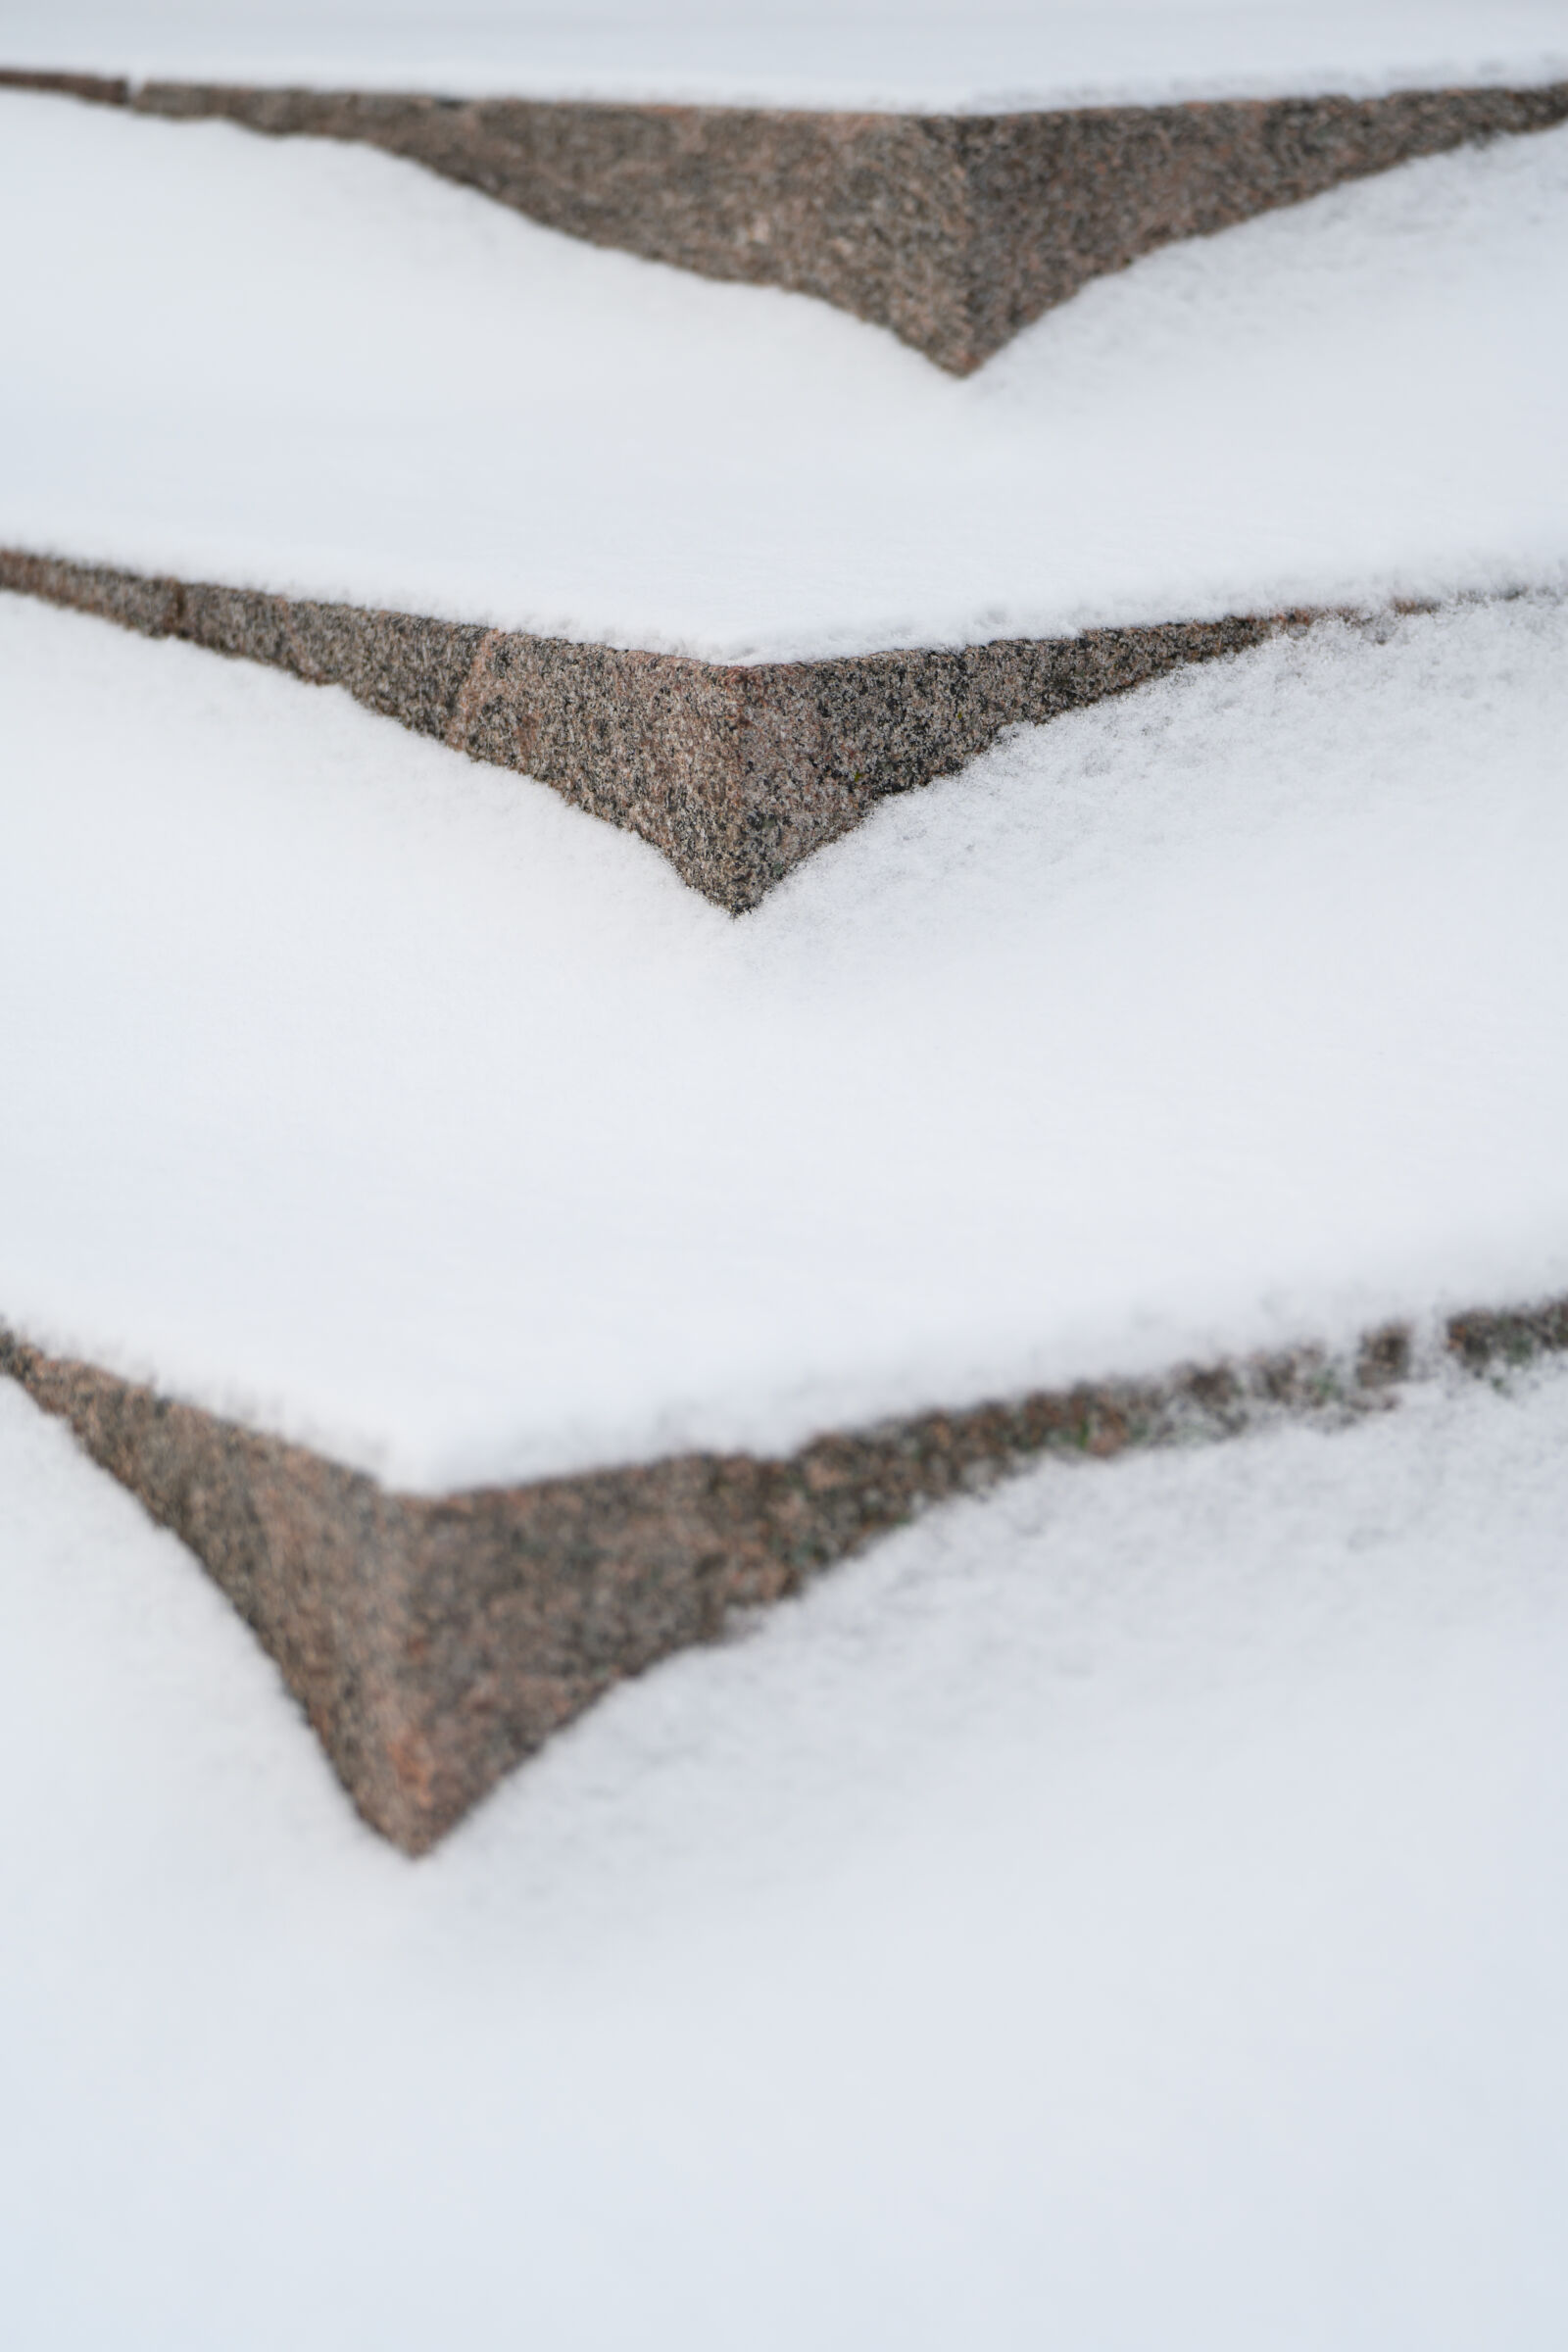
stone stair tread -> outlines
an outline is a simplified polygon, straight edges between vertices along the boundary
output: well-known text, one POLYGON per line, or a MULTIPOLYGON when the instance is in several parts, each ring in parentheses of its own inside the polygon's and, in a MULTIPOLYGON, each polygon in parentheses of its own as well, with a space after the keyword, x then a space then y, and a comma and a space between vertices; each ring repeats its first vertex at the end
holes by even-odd
POLYGON ((1424 163, 1148 260, 1043 321, 976 379, 954 384, 868 327, 769 290, 717 286, 558 237, 366 150, 245 140, 222 126, 179 127, 1 93, 0 188, 16 241, 7 286, 12 357, 0 397, 7 445, 27 452, 0 486, 0 544, 180 577, 715 661, 781 660, 1058 635, 1073 629, 1536 584, 1568 545, 1568 478, 1558 400, 1568 333, 1568 246, 1560 235, 1568 129, 1424 163))
POLYGON ((1531 598, 1359 630, 1332 622, 1015 736, 953 780, 888 802, 738 924, 682 888, 645 846, 333 698, 270 673, 5 598, 10 999, 29 1011, 7 1035, 3 1308, 20 1330, 220 1409, 248 1397, 265 1424, 408 1488, 435 1492, 705 1447, 777 1449, 838 1425, 1325 1332, 1344 1338, 1380 1313, 1548 1291, 1560 1227, 1562 931, 1549 913, 1560 843, 1564 606, 1531 598))

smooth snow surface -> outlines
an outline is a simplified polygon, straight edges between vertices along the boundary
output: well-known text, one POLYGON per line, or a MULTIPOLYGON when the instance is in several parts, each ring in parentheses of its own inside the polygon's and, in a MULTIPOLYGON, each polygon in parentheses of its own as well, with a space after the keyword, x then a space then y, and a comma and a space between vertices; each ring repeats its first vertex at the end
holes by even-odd
POLYGON ((721 1646, 624 1688, 512 1780, 435 1857, 411 1866, 358 1826, 267 1659, 188 1556, 0 1381, 0 2250, 8 2352, 422 2352, 430 2344, 604 2352, 1558 2352, 1568 2333, 1568 1377, 1556 1369, 1500 1397, 1482 1386, 1413 1391, 1397 1410, 1339 1436, 1290 1430, 1192 1453, 1048 1469, 990 1499, 938 1513, 721 1646))
POLYGON ((1037 322, 974 378, 956 382, 883 332, 801 296, 711 282, 554 234, 407 163, 325 142, 264 140, 227 124, 172 125, 50 99, 0 97, 0 245, 6 292, 7 364, 0 386, 0 542, 204 578, 729 659, 1050 634, 1080 625, 1545 583, 1568 567, 1568 129, 1433 160, 1148 259, 1037 322))
POLYGON ((12 598, 0 599, 6 919, 0 926, 0 1313, 38 1337, 316 1442, 399 1483, 436 1489, 711 1445, 787 1446, 825 1427, 1092 1374, 1162 1369, 1192 1352, 1351 1333, 1385 1315, 1568 1290, 1568 605, 1532 599, 1404 621, 1379 642, 1339 622, 1011 738, 961 775, 883 807, 738 922, 686 889, 655 852, 512 775, 480 767, 359 710, 345 695, 12 598))
POLYGON ((0 12, 0 63, 158 76, 481 94, 709 100, 812 106, 1003 109, 1099 99, 1274 94, 1542 80, 1568 73, 1568 12, 1560 0, 1237 0, 1223 6, 1179 0, 815 0, 736 5, 736 0, 461 0, 457 7, 385 0, 12 0, 0 12))

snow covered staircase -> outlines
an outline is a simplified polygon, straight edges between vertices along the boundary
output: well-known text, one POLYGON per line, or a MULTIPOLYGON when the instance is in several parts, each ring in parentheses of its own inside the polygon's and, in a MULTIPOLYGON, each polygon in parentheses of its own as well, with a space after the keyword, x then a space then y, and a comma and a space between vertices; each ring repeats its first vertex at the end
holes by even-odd
POLYGON ((12 71, 1 164, 40 209, 14 274, 0 568, 17 774, 7 988, 28 1004, 2 1079, 19 1140, 0 1184, 0 1364, 201 1556, 274 1655, 366 1818, 414 1852, 613 1682, 787 1592, 872 1535, 1032 1457, 1225 1434, 1285 1411, 1353 1420, 1419 1373, 1568 1345, 1560 1304, 1490 1316, 1468 1301, 1560 1298, 1565 956, 1551 925, 1568 501, 1561 424, 1565 82, 947 114, 432 98, 45 72, 12 71), (453 754, 513 772, 499 814, 453 754))

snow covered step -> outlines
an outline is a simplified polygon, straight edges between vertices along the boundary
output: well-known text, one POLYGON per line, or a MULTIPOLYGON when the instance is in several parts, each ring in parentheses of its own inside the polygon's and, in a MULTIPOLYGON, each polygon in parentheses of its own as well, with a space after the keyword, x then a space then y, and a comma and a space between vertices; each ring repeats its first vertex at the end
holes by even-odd
POLYGON ((1212 660, 1310 623, 1311 614, 1280 614, 1083 632, 1073 637, 812 662, 720 665, 388 612, 376 612, 45 560, 0 546, 0 587, 104 617, 152 637, 170 637, 285 670, 314 683, 342 685, 369 708, 472 758, 522 772, 659 848, 684 881, 732 914, 751 910, 803 859, 858 824, 877 800, 955 772, 1013 724, 1050 719, 1192 662, 1212 660))
POLYGON ((738 108, 640 107, 153 82, 139 84, 0 71, 0 84, 53 89, 174 121, 225 120, 273 136, 306 135, 366 143, 427 167, 560 231, 715 278, 781 287, 826 301, 892 332, 946 369, 965 375, 1001 350, 1017 332, 1089 282, 1179 238, 1211 233, 1351 180, 1471 142, 1553 127, 1568 118, 1568 80, 1538 87, 1412 91, 1364 100, 1339 96, 974 116, 813 114, 738 108))
MULTIPOLYGON (((616 1685, 682 1649, 719 1640, 732 1618, 798 1593, 811 1578, 936 1502, 984 1491, 1045 1455, 1106 1458, 1127 1449, 1231 1438, 1289 1419, 1335 1427, 1391 1404, 1413 1370, 1430 1378, 1446 1361, 1430 1349, 1415 1363, 1404 1325, 1384 1326, 1339 1362, 1317 1348, 1181 1371, 1161 1382, 1103 1383, 824 1437, 783 1460, 709 1453, 436 1498, 396 1493, 320 1455, 19 1341, 0 1323, 0 1365, 204 1563, 276 1662, 363 1817, 410 1854, 428 1851, 512 1769, 616 1685)), ((1568 1298, 1529 1309, 1453 1315, 1442 1333, 1445 1355, 1481 1374, 1568 1350, 1568 1298)))
POLYGON ((1565 25, 1551 11, 1450 10, 1423 24, 1404 8, 1330 13, 1298 6, 1217 22, 1212 11, 1166 8, 1162 19, 1058 9, 1006 31, 956 21, 836 26, 833 42, 794 12, 750 27, 749 94, 770 105, 668 105, 670 29, 662 26, 662 103, 607 103, 601 94, 649 98, 650 51, 633 24, 599 28, 598 56, 579 34, 576 69, 545 55, 562 30, 520 13, 479 34, 431 19, 410 52, 407 18, 387 35, 342 9, 303 29, 228 17, 224 33, 170 42, 168 20, 54 21, 34 67, 15 67, 0 78, 182 121, 221 118, 272 135, 307 134, 366 142, 438 171, 561 230, 719 278, 777 285, 822 298, 893 331, 942 366, 963 374, 1086 282, 1178 237, 1207 233, 1396 163, 1502 133, 1538 130, 1568 117, 1565 25), (52 71, 68 53, 102 67, 159 55, 187 62, 181 79, 52 71), (1082 104, 1089 89, 1171 93, 1176 104, 1082 104), (917 112, 888 104, 887 90, 920 72, 921 33, 928 58, 917 112), (386 81, 400 33, 416 76, 401 90, 386 81), (1007 96, 953 96, 979 67, 1007 96), (789 98, 813 72, 832 112, 789 98), (263 54, 292 86, 252 86, 263 54), (857 28, 873 72, 845 64, 857 28), (537 94, 564 74, 572 102, 537 94), (1524 86, 1504 86, 1511 59, 1524 86))
POLYGON ((766 289, 715 286, 562 239, 382 157, 310 143, 281 146, 13 96, 0 102, 12 362, 0 386, 0 534, 8 579, 348 683, 373 706, 549 779, 656 840, 725 906, 742 906, 884 790, 952 768, 996 732, 1309 609, 1387 605, 1551 582, 1568 557, 1568 471, 1559 390, 1568 367, 1568 131, 1429 162, 1145 262, 1038 323, 977 379, 949 382, 868 327, 766 289))
POLYGON ((1428 161, 1146 260, 1039 321, 976 377, 955 382, 858 321, 770 289, 717 285, 561 237, 389 158, 320 142, 270 142, 14 95, 0 98, 0 171, 10 349, 1 394, 0 544, 119 568, 720 662, 815 659, 1534 583, 1568 551, 1568 476, 1559 391, 1568 364, 1568 129, 1428 161))
POLYGON ((1284 1427, 1245 1443, 1039 1471, 981 1502, 952 1504, 733 1641, 624 1687, 419 1868, 404 1868, 340 1806, 283 1693, 179 1547, 0 1382, 0 2012, 7 2022, 7 2333, 14 2352, 74 2347, 508 2352, 524 2295, 530 2335, 577 2351, 780 2352, 1078 2346, 1559 2352, 1568 2325, 1558 2219, 1568 2201, 1568 1914, 1560 1871, 1568 1779, 1568 1366, 1502 1383, 1430 1383, 1341 1436, 1284 1427))
MULTIPOLYGON (((605 1681, 791 1580, 919 1499, 1063 1436, 1115 1441, 1131 1413, 1229 1414, 1240 1391, 1162 1387, 1177 1364, 1241 1365, 1314 1342, 1353 1384, 1359 1339, 1467 1307, 1567 1294, 1568 954, 1558 903, 1568 811, 1568 612, 1525 598, 1276 640, 1015 735, 955 780, 886 802, 736 924, 684 889, 646 846, 319 690, 23 600, 0 600, 9 905, 0 984, 15 1015, 0 1034, 0 1313, 49 1363, 12 1358, 189 1538, 274 1641, 368 1810, 414 1843, 605 1681)), ((1398 1371, 1392 1339, 1366 1369, 1398 1371)))

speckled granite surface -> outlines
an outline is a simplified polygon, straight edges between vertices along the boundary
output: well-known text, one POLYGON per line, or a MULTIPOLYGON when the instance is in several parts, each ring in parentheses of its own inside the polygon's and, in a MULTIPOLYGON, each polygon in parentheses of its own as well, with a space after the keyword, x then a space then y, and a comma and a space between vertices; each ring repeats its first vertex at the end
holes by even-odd
MULTIPOLYGON (((1372 1332, 1343 1363, 1310 1349, 1135 1384, 1104 1384, 824 1437, 784 1460, 693 1453, 646 1465, 433 1499, 390 1494, 366 1476, 80 1363, 49 1356, 0 1328, 0 1369, 72 1427, 84 1449, 195 1552, 272 1655, 366 1820, 411 1854, 428 1850, 508 1771, 616 1683, 684 1647, 720 1638, 729 1613, 769 1603, 931 1501, 983 1487, 1050 1451, 1113 1455, 1130 1446, 1220 1438, 1284 1414, 1343 1421, 1379 1406, 1414 1367, 1409 1334, 1396 1326, 1372 1332)), ((1528 1311, 1454 1317, 1445 1328, 1446 1350, 1472 1370, 1568 1346, 1568 1300, 1528 1311)))
POLYGON ((225 118, 273 136, 303 133, 366 142, 414 160, 568 233, 723 279, 774 284, 815 296, 888 328, 949 370, 968 373, 1031 320, 1090 280, 1178 237, 1207 233, 1351 179, 1474 140, 1540 129, 1568 120, 1568 85, 1402 92, 1370 100, 1334 96, 990 115, 908 115, 439 98, 0 73, 0 80, 178 120, 225 118))
POLYGON ((346 688, 365 704, 477 759, 526 773, 660 848, 687 882, 732 912, 749 910, 807 855, 854 827, 877 799, 955 770, 1013 723, 1044 720, 1184 665, 1243 649, 1313 616, 1294 612, 1090 631, 1076 637, 794 662, 726 665, 140 575, 0 549, 0 586, 100 615, 151 636, 171 636, 346 688))

